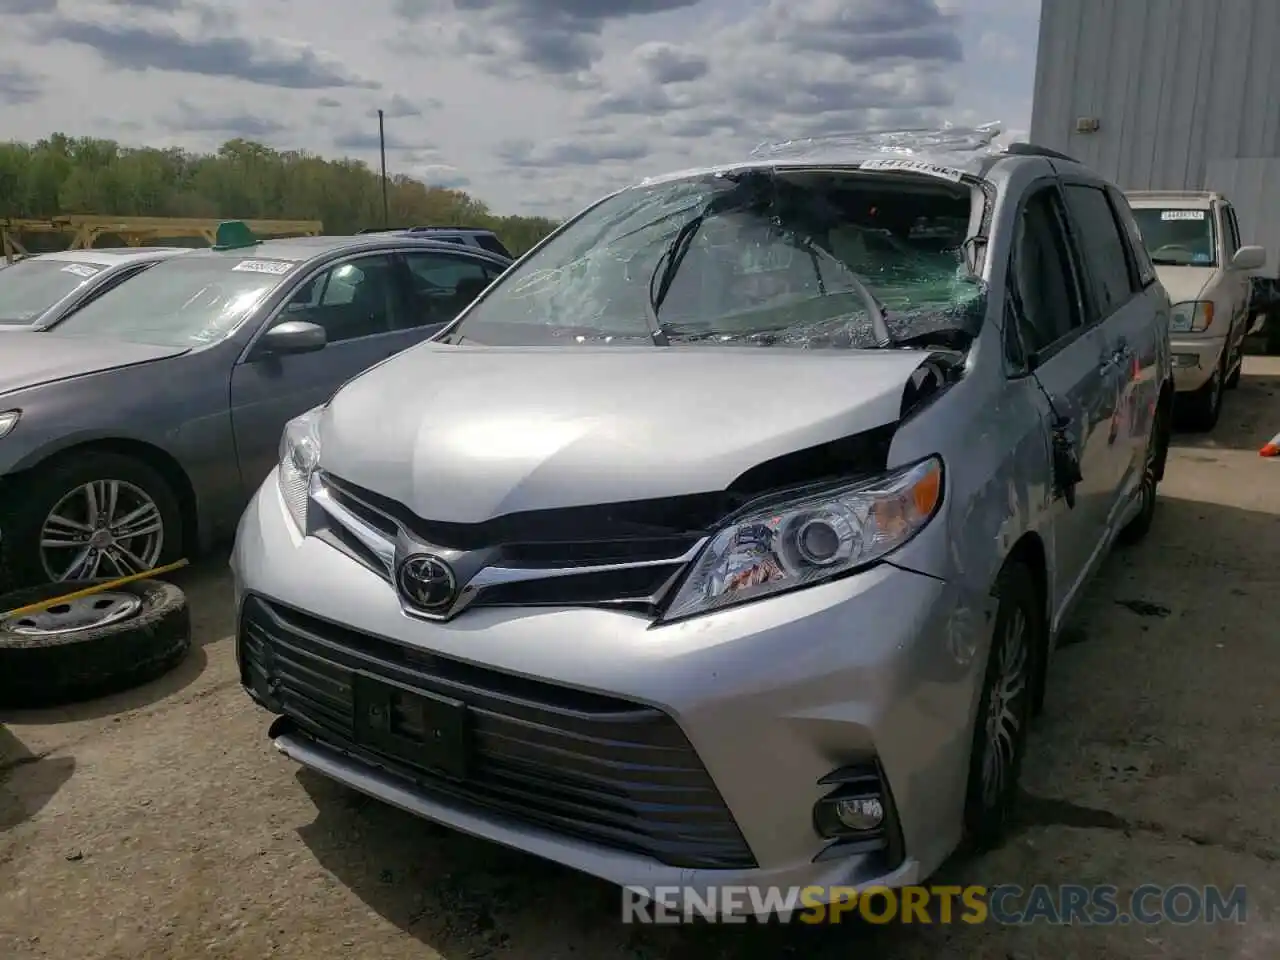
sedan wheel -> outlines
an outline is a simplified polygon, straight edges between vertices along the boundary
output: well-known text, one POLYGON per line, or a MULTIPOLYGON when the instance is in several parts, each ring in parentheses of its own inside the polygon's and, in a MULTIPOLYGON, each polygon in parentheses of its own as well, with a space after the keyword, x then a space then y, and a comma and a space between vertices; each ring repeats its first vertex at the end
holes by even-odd
POLYGON ((84 483, 59 500, 45 518, 41 531, 40 558, 46 576, 52 581, 96 579, 101 576, 121 577, 144 572, 157 566, 165 541, 164 521, 159 506, 144 490, 130 483, 117 480, 100 480, 84 483))

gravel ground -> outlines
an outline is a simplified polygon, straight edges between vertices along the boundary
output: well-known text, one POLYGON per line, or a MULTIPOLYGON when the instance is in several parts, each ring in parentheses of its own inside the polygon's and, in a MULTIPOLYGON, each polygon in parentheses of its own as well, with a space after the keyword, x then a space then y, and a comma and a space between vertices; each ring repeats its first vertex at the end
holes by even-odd
POLYGON ((1280 661, 1271 645, 1280 616, 1280 465, 1258 458, 1256 449, 1280 427, 1280 359, 1250 357, 1240 391, 1229 396, 1222 423, 1210 438, 1178 435, 1153 534, 1144 545, 1112 556, 1063 642, 1024 777, 1023 823, 1001 850, 948 865, 945 879, 959 883, 1215 884, 1248 887, 1248 922, 1208 926, 1011 926, 663 927, 623 927, 616 891, 594 880, 432 826, 309 775, 273 752, 264 734, 268 720, 238 689, 232 657, 230 589, 221 558, 184 577, 197 623, 197 649, 171 676, 132 693, 66 710, 5 716, 0 731, 0 957, 93 960, 112 958, 448 958, 698 960, 777 957, 846 958, 852 951, 889 960, 937 958, 1274 957, 1280 954, 1280 928, 1272 920, 1280 881, 1280 764, 1274 750, 1280 731, 1273 695, 1280 686, 1280 661))

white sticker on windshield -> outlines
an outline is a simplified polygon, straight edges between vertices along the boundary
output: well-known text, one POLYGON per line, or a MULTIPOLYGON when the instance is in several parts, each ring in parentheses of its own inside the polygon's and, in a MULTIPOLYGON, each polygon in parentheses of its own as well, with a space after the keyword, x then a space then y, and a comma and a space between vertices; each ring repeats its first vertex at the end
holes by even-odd
POLYGON ((905 158, 885 158, 864 161, 860 165, 860 169, 866 171, 885 171, 915 173, 947 180, 951 182, 960 182, 963 171, 922 161, 905 158))
POLYGON ((233 267, 233 271, 262 273, 277 276, 285 275, 293 268, 294 264, 288 261, 264 260, 257 259, 241 261, 233 267))
POLYGON ((1184 210, 1165 210, 1161 212, 1161 221, 1201 221, 1205 219, 1206 213, 1204 210, 1186 209, 1184 210))
POLYGON ((85 264, 76 263, 72 263, 62 267, 62 272, 66 272, 82 278, 87 278, 92 277, 98 273, 100 268, 85 264))

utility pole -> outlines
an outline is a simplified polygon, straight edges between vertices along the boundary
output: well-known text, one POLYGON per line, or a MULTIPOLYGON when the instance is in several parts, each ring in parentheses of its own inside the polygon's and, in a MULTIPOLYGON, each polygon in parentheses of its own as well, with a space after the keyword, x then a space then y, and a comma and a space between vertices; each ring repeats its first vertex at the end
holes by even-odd
POLYGON ((377 112, 378 117, 381 167, 381 183, 383 210, 383 227, 389 227, 388 183, 387 179, 384 119, 384 112, 381 108, 377 112))

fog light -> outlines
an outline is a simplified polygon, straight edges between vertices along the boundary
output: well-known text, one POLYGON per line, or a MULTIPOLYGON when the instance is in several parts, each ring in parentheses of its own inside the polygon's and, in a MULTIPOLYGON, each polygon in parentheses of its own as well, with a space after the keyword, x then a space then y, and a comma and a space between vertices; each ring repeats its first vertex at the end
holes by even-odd
POLYGON ((877 829, 883 823, 884 811, 881 801, 875 797, 860 797, 856 798, 842 798, 835 801, 835 814, 839 821, 851 830, 861 832, 877 829))
POLYGON ((1200 358, 1198 354, 1174 354, 1172 358, 1175 366, 1180 367, 1198 367, 1200 364, 1200 358))
POLYGON ((871 839, 879 835, 884 825, 886 808, 878 795, 861 793, 856 795, 846 794, 826 797, 814 807, 814 823, 816 831, 823 837, 829 839, 871 839))

